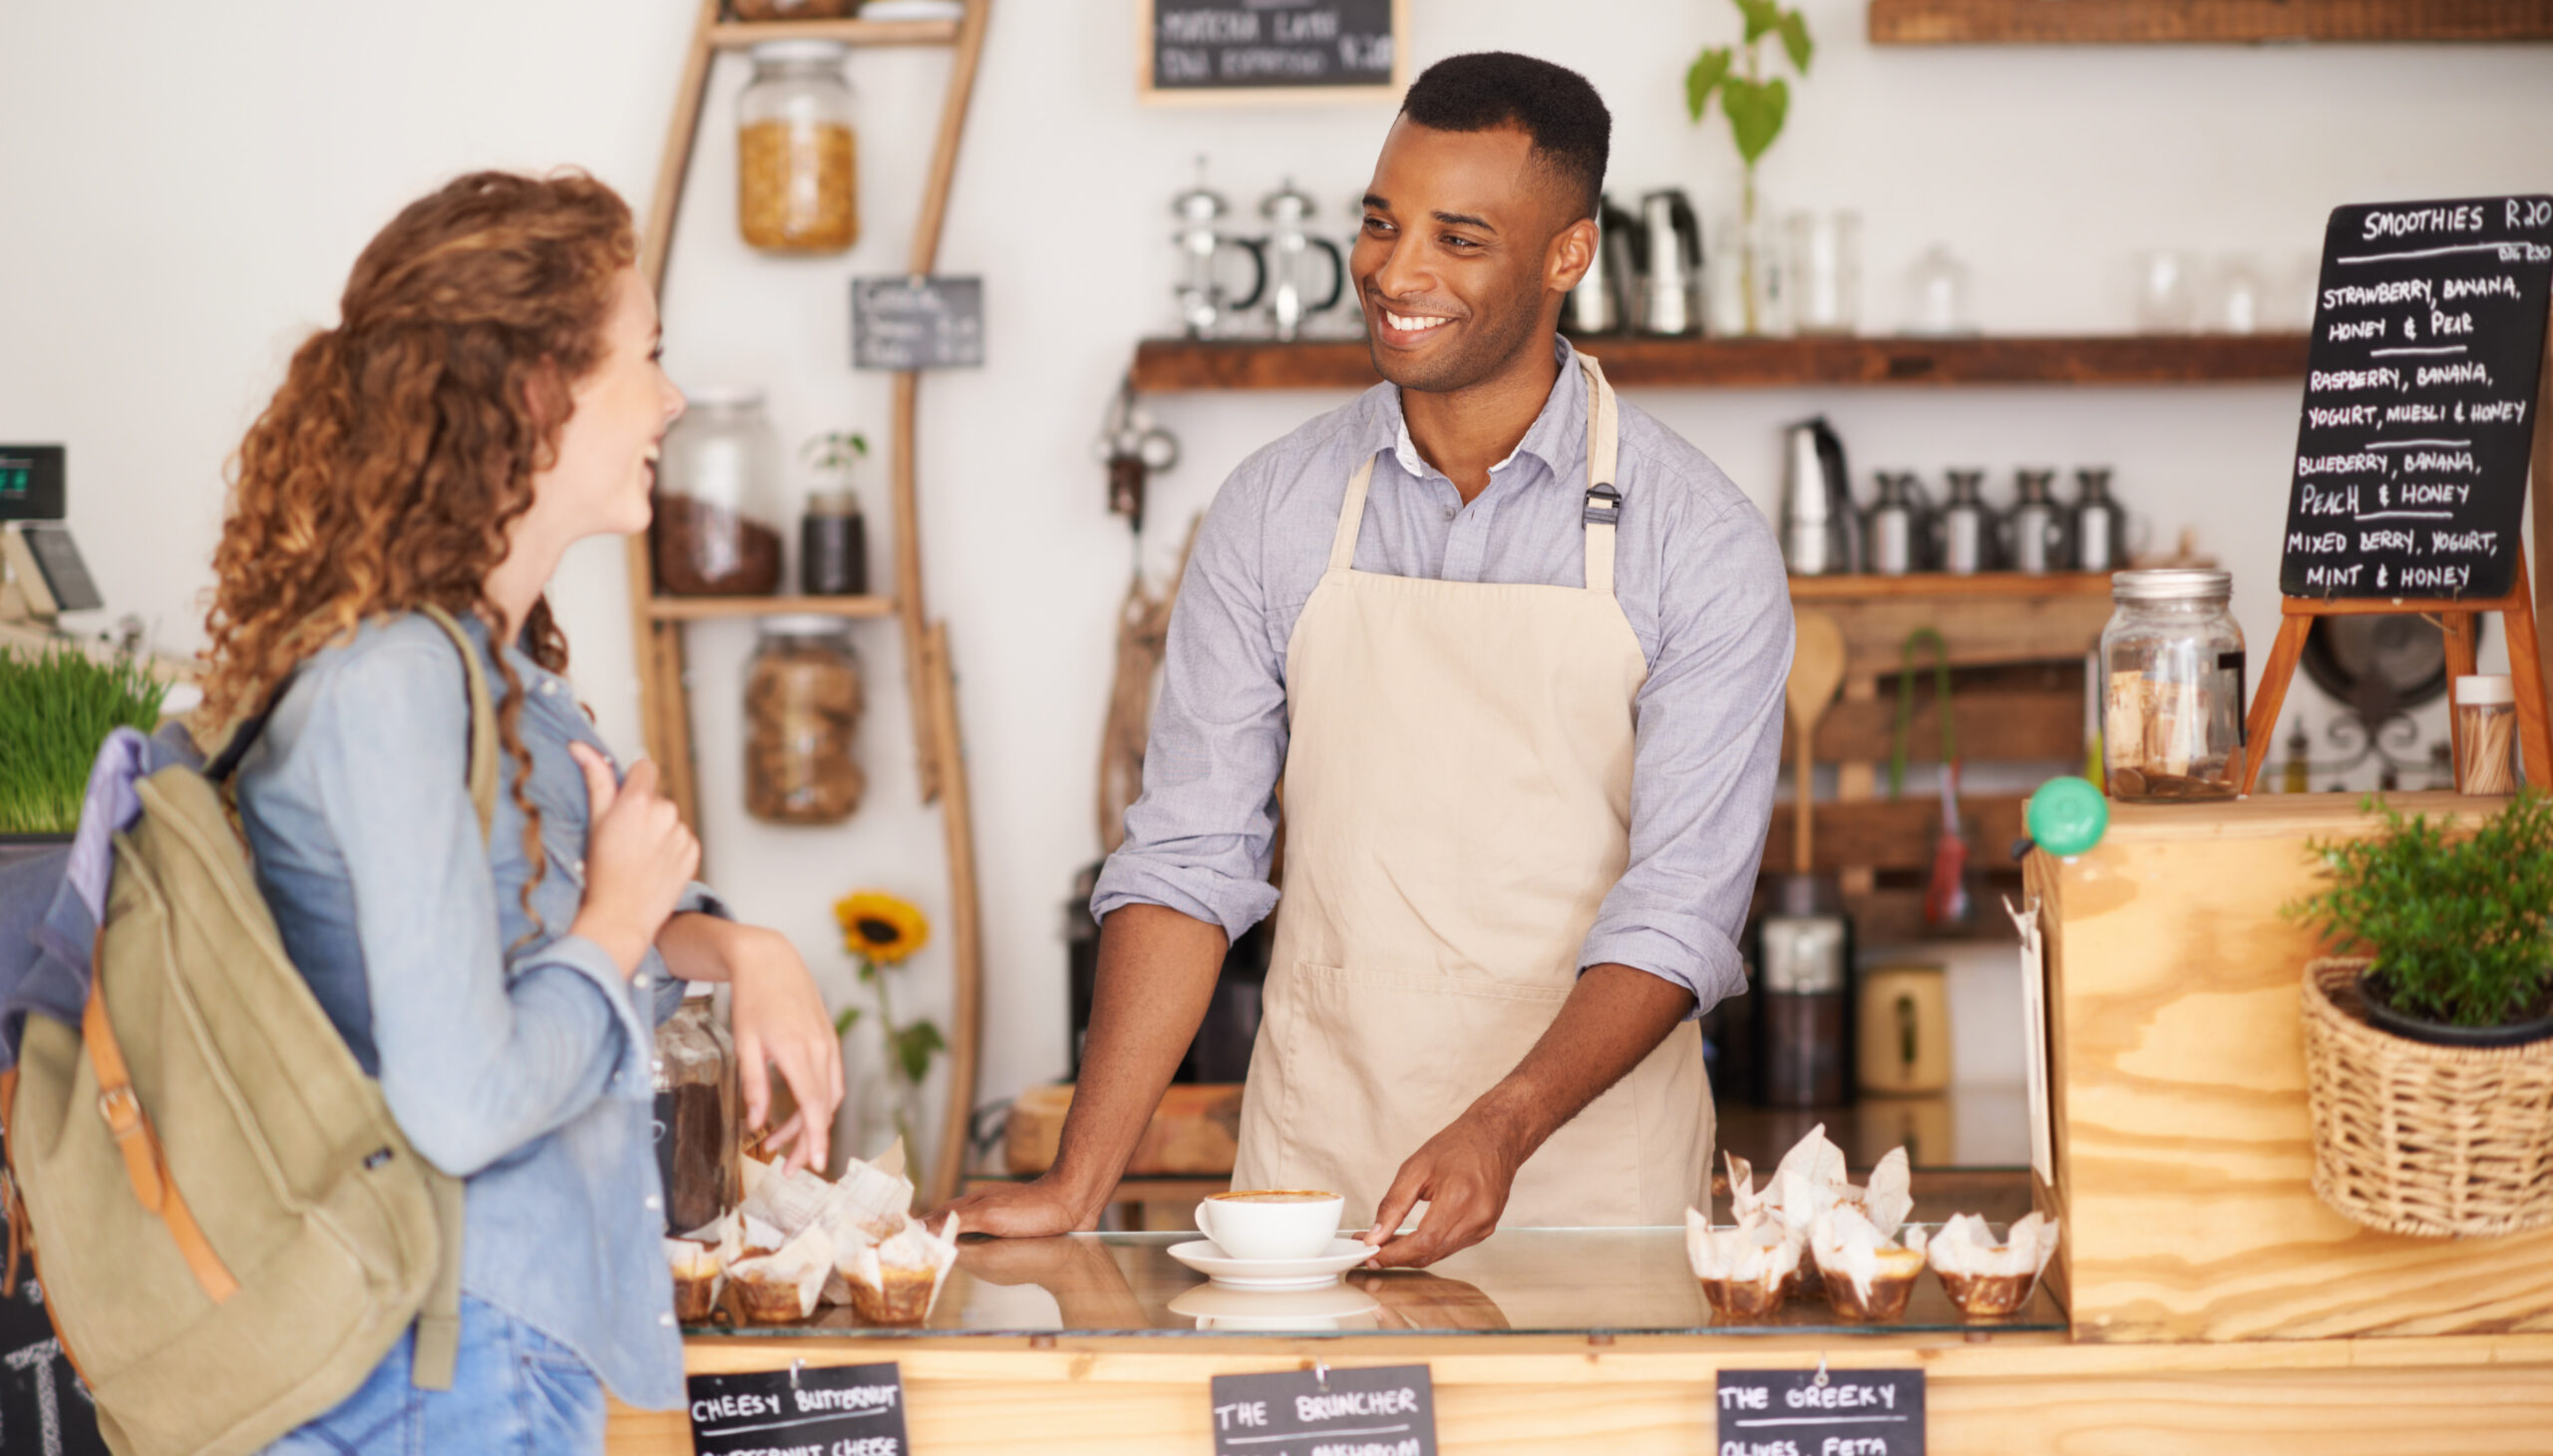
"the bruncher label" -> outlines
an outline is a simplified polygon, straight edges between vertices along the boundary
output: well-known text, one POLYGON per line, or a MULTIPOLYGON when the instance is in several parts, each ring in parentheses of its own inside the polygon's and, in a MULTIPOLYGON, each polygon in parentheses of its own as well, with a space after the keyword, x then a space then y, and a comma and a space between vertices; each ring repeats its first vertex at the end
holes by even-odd
POLYGON ((1352 1368, 1322 1368, 1211 1377, 1214 1449, 1218 1456, 1437 1456, 1431 1377, 1427 1365, 1352 1368))
POLYGON ((2515 563, 2553 278, 2553 196, 2506 197, 2344 206, 2332 212, 2322 257, 2286 532, 2282 539, 2281 591, 2299 597, 2490 597, 2508 591, 2515 563))

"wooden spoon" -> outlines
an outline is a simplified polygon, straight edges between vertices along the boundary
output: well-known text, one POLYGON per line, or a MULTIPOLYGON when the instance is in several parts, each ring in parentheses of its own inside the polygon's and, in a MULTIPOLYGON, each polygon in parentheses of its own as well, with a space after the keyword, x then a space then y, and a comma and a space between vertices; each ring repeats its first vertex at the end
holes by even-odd
POLYGON ((1846 659, 1844 635, 1835 617, 1821 610, 1795 613, 1795 650, 1786 685, 1786 700, 1796 731, 1794 872, 1803 876, 1812 872, 1813 732, 1844 678, 1846 659))

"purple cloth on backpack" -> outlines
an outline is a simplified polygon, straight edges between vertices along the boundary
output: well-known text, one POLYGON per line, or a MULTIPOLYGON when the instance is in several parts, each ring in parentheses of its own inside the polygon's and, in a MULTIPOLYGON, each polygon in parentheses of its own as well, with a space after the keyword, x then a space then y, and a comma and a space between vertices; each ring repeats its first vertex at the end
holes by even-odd
POLYGON ((91 954, 111 883, 115 834, 130 826, 140 812, 138 781, 175 763, 200 767, 201 761, 182 728, 172 726, 151 739, 128 727, 112 731, 95 760, 74 841, 70 846, 0 867, 0 1071, 15 1065, 26 1013, 36 1010, 67 1024, 79 1023, 88 992, 91 954))

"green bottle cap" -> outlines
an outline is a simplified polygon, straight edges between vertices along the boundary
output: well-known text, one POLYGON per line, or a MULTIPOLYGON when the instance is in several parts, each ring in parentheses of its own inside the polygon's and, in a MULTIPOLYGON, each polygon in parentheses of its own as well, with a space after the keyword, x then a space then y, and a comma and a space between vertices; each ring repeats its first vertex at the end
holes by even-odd
POLYGON ((2049 780, 2030 796, 2025 812, 2025 825, 2032 840, 2044 851, 2062 858, 2072 858, 2094 847, 2105 832, 2108 820, 2107 801, 2098 789, 2082 777, 2064 776, 2049 780))

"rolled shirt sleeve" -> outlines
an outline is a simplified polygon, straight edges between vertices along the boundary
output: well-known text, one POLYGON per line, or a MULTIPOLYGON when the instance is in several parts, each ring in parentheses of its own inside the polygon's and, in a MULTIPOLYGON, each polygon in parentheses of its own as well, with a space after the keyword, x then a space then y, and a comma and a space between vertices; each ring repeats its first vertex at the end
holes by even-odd
POLYGON ((1217 495, 1192 550, 1169 627, 1164 679, 1144 762, 1143 793, 1126 815, 1126 839, 1107 862, 1096 885, 1091 910, 1099 917, 1130 902, 1159 905, 1224 928, 1235 939, 1273 910, 1278 896, 1269 881, 1277 814, 1276 791, 1287 747, 1282 637, 1270 629, 1262 533, 1267 452, 1243 465, 1217 495))
POLYGON ((504 944, 489 852, 465 787, 467 705, 448 645, 385 644, 330 675, 313 705, 301 752, 312 755, 320 809, 350 878, 384 1093, 394 1115, 420 1154, 449 1174, 466 1177, 571 1120, 606 1094, 647 1100, 655 1005, 649 991, 634 988, 599 944, 566 933, 518 951, 504 944))
POLYGON ((1695 1014, 1745 989, 1739 941, 1757 873, 1777 775, 1793 629, 1786 577, 1776 542, 1760 516, 1741 500, 1694 523, 1662 522, 1656 647, 1648 676, 1637 697, 1630 859, 1626 872, 1606 898, 1582 950, 1580 965, 1628 964, 1686 986, 1696 997, 1695 1014))

